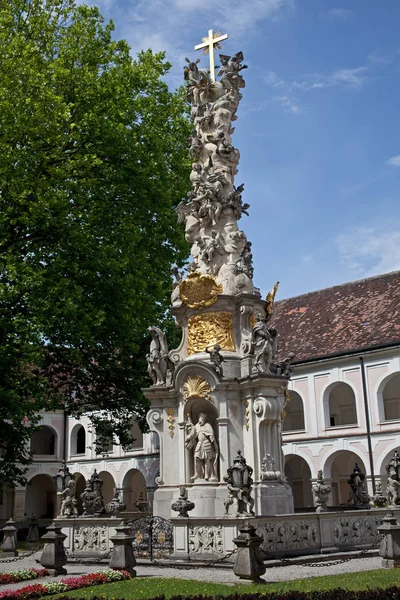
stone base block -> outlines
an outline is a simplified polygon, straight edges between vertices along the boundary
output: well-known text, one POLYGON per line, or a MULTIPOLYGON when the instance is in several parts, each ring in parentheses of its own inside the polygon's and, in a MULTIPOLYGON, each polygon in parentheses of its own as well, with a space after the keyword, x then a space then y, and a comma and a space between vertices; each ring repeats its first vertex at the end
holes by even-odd
POLYGON ((54 569, 48 568, 47 569, 50 575, 54 577, 60 575, 64 575, 68 574, 67 570, 64 568, 62 567, 54 569))
POLYGON ((18 552, 16 551, 3 551, 1 555, 1 558, 9 558, 18 556, 18 552))
POLYGON ((257 483, 253 486, 253 494, 255 501, 255 510, 256 516, 260 516, 286 514, 291 514, 294 512, 293 501, 293 496, 291 487, 287 484, 276 481, 268 481, 257 483))
MULTIPOLYGON (((190 513, 190 518, 202 517, 213 518, 224 516, 224 502, 227 497, 227 492, 225 484, 206 482, 208 483, 202 483, 186 484, 188 499, 194 503, 195 507, 190 513)), ((171 509, 171 504, 179 498, 179 486, 172 487, 162 486, 155 491, 153 505, 154 514, 163 518, 168 519, 175 518, 178 514, 171 509)))
POLYGON ((400 557, 397 559, 382 559, 382 563, 381 564, 382 568, 390 569, 391 568, 396 568, 400 567, 400 557))

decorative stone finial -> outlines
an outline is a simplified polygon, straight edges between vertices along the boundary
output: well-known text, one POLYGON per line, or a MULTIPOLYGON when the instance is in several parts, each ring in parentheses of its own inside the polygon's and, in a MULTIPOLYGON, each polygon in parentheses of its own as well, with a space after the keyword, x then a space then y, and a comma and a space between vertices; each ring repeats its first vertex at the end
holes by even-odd
POLYGON ((195 508, 195 504, 187 499, 187 492, 185 486, 180 486, 180 496, 176 501, 172 503, 171 508, 173 511, 177 511, 178 513, 177 517, 188 518, 189 516, 188 512, 195 508))

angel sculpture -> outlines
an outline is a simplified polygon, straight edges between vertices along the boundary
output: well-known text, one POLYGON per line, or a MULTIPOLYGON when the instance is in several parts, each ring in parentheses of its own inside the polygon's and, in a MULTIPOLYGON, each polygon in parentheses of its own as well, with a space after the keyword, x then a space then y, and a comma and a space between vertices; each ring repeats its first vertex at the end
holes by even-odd
POLYGON ((150 346, 150 351, 146 356, 148 364, 148 373, 153 382, 154 385, 164 385, 170 383, 172 378, 175 366, 168 354, 168 347, 165 333, 157 327, 153 326, 147 329, 151 333, 152 339, 150 346))
POLYGON ((221 68, 217 75, 221 77, 220 81, 224 88, 228 90, 232 89, 238 91, 239 88, 245 87, 245 83, 243 77, 238 73, 247 67, 247 65, 242 65, 243 56, 243 52, 238 52, 232 57, 225 55, 219 55, 221 63, 221 68))
POLYGON ((188 101, 195 105, 204 104, 203 100, 207 99, 211 86, 213 82, 209 79, 207 70, 198 68, 199 58, 195 61, 191 61, 187 58, 184 60, 189 64, 184 66, 184 78, 187 83, 187 95, 188 101))

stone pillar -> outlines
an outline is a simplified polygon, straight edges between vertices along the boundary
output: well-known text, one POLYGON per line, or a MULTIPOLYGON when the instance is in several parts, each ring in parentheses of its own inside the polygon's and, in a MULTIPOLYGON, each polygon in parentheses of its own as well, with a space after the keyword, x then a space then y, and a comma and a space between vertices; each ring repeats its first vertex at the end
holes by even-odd
POLYGON ((259 578, 265 573, 266 568, 261 557, 260 549, 260 545, 262 541, 261 537, 256 535, 254 526, 247 523, 239 527, 240 535, 232 540, 238 548, 234 568, 234 574, 241 579, 251 580, 255 582, 264 583, 266 581, 259 578))
POLYGON ((379 555, 382 557, 382 567, 387 568, 400 567, 400 527, 394 515, 393 511, 389 511, 387 515, 383 519, 383 524, 378 529, 379 533, 382 533, 384 536, 381 542, 379 555))
POLYGON ((14 557, 18 555, 16 548, 17 542, 17 529, 14 525, 12 518, 7 521, 6 526, 2 529, 4 536, 1 548, 3 552, 2 557, 14 557))
POLYGON ((38 523, 37 518, 32 513, 32 517, 29 521, 29 526, 27 538, 27 546, 29 547, 36 546, 38 543, 40 538, 39 534, 38 523))
POLYGON ((116 570, 123 570, 128 571, 132 578, 136 576, 136 572, 133 567, 137 564, 133 553, 132 544, 134 536, 130 534, 130 527, 123 521, 116 528, 117 534, 109 538, 114 544, 109 565, 110 568, 116 570))
POLYGON ((17 521, 25 521, 25 504, 26 488, 21 488, 19 489, 15 489, 14 496, 13 518, 17 521))
POLYGON ((67 574, 67 570, 63 567, 67 562, 67 558, 64 546, 64 541, 67 536, 61 532, 61 526, 57 525, 55 521, 47 528, 47 533, 41 537, 45 542, 42 554, 40 560, 40 564, 48 570, 53 577, 61 574, 67 574))

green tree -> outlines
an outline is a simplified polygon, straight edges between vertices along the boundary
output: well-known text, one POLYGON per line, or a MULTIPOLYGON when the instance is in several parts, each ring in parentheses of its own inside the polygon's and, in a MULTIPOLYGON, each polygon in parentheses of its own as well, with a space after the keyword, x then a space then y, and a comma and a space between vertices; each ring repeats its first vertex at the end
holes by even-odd
POLYGON ((189 250, 176 222, 175 207, 189 188, 189 165, 186 142, 190 129, 183 92, 170 92, 163 78, 169 68, 162 53, 142 52, 133 60, 126 42, 112 40, 113 23, 106 24, 96 8, 75 5, 74 0, 10 0, 0 3, 0 456, 0 479, 11 484, 21 481, 30 458, 27 447, 39 410, 64 407, 70 415, 90 411, 97 431, 114 435, 124 446, 131 441, 125 432, 133 415, 143 424, 147 405, 139 389, 147 384, 145 356, 149 341, 145 330, 149 325, 168 321, 168 307, 171 288, 170 264, 181 264, 189 250), (105 421, 104 411, 113 418, 105 421))

